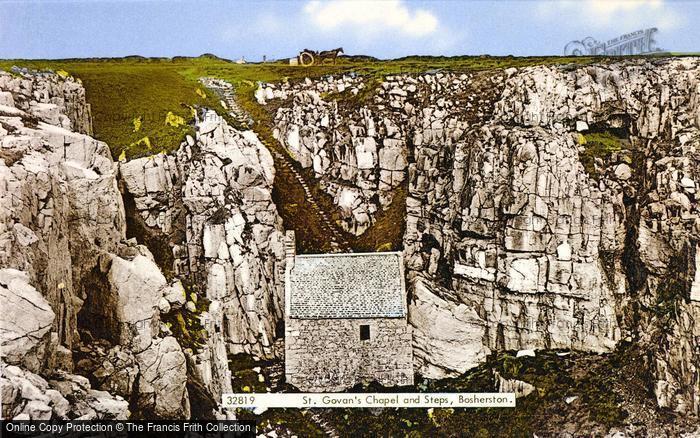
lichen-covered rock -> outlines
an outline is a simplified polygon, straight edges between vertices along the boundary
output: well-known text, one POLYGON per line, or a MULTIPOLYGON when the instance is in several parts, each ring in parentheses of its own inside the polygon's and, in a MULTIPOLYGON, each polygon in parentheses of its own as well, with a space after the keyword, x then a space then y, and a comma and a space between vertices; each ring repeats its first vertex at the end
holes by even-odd
MULTIPOLYGON (((0 86, 4 106, 0 108, 0 294, 11 310, 0 313, 3 360, 21 367, 5 367, 17 376, 26 376, 47 396, 23 397, 5 418, 49 419, 54 417, 124 419, 129 417, 128 402, 102 390, 107 389, 130 399, 137 380, 146 375, 151 386, 185 394, 185 398, 169 408, 187 414, 186 379, 171 380, 165 373, 150 373, 132 357, 160 342, 159 303, 166 295, 177 303, 181 299, 175 285, 169 286, 147 249, 125 240, 126 230, 125 210, 117 182, 117 167, 112 159, 107 145, 77 131, 90 133, 89 109, 84 102, 84 91, 78 81, 49 73, 20 72, 17 77, 0 72, 0 86), (44 378, 48 379, 68 402, 47 391, 44 378), (91 388, 86 377, 67 373, 74 371, 93 377, 101 389, 91 388)), ((179 344, 168 345, 168 353, 184 356, 179 344)), ((15 390, 3 389, 11 400, 15 390)))
POLYGON ((149 348, 135 356, 140 368, 140 375, 138 389, 138 405, 142 409, 141 414, 144 418, 157 418, 174 419, 189 418, 190 412, 190 405, 186 387, 187 377, 186 359, 175 337, 156 338, 149 348))
MULTIPOLYGON (((268 359, 279 354, 273 348, 276 326, 282 317, 282 281, 283 241, 281 221, 271 197, 274 169, 272 156, 251 131, 240 132, 232 128, 213 111, 202 113, 202 119, 197 125, 197 140, 192 145, 185 141, 174 155, 157 155, 151 159, 144 158, 122 163, 120 171, 127 190, 134 197, 136 208, 146 224, 173 238, 174 271, 181 276, 191 275, 203 285, 200 293, 221 310, 208 316, 219 316, 213 327, 219 332, 227 328, 222 338, 229 354, 245 352, 268 359), (184 216, 184 228, 178 236, 172 233, 172 217, 184 216), (148 183, 149 177, 158 182, 148 183)), ((219 347, 211 345, 209 351, 218 351, 219 347)))
POLYGON ((84 420, 96 419, 115 420, 127 420, 130 414, 128 401, 119 396, 113 396, 106 392, 91 389, 89 381, 83 377, 64 373, 60 373, 47 380, 38 375, 15 366, 3 364, 0 380, 0 388, 3 398, 2 417, 7 418, 34 420, 79 419, 84 420))
POLYGON ((0 269, 0 300, 4 310, 0 319, 0 347, 2 351, 3 361, 9 364, 22 365, 37 372, 41 368, 49 339, 49 335, 55 315, 49 304, 39 292, 29 284, 26 273, 12 269, 0 269))

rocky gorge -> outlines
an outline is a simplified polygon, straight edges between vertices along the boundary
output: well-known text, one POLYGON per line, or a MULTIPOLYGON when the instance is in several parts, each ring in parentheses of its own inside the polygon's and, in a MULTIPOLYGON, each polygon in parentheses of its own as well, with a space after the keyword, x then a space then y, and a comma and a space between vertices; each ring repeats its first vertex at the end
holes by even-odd
POLYGON ((319 81, 260 85, 256 97, 273 110, 276 137, 302 166, 311 168, 341 213, 346 231, 359 235, 374 223, 376 214, 391 202, 392 189, 405 184, 408 192, 403 247, 411 285, 409 317, 414 328, 415 371, 432 378, 456 376, 478 364, 492 351, 531 349, 567 349, 609 353, 622 343, 633 343, 648 354, 647 364, 654 378, 653 391, 659 406, 697 415, 700 408, 699 287, 696 270, 698 215, 696 197, 698 172, 700 64, 696 58, 687 59, 622 61, 599 65, 557 67, 539 66, 482 73, 431 72, 427 74, 387 76, 380 84, 352 76, 328 77, 319 81), (595 142, 601 138, 609 139, 608 150, 595 142))
MULTIPOLYGON (((700 113, 700 61, 696 58, 626 60, 585 65, 541 66, 473 72, 432 71, 375 78, 351 74, 259 85, 254 98, 272 113, 274 137, 300 167, 309 170, 334 205, 346 234, 360 236, 377 224, 383 212, 405 192, 403 250, 408 289, 415 373, 432 380, 459 377, 498 352, 520 350, 580 351, 607 354, 629 345, 641 352, 655 406, 693 417, 700 413, 700 277, 696 255, 700 230, 697 204, 700 113)), ((3 359, 3 418, 134 418, 227 417, 216 401, 231 388, 230 356, 244 353, 266 361, 283 359, 284 225, 272 196, 276 170, 271 152, 254 132, 235 129, 215 112, 202 108, 196 112, 195 135, 186 137, 174 152, 115 162, 107 145, 91 137, 90 108, 79 80, 53 73, 21 72, 0 73, 0 289, 4 303, 0 331, 3 359)), ((534 388, 498 375, 499 388, 534 388)))

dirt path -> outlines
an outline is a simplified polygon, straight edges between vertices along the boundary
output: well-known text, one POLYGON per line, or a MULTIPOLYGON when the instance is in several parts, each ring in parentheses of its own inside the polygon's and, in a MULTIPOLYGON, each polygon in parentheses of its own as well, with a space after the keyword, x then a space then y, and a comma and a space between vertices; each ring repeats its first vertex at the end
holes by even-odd
MULTIPOLYGON (((273 189, 273 199, 283 220, 285 228, 295 230, 297 245, 297 252, 304 253, 351 252, 352 248, 340 229, 331 219, 332 215, 322 207, 311 191, 311 184, 304 176, 300 170, 299 166, 277 142, 271 144, 259 135, 260 140, 270 151, 273 157, 276 173, 273 189)), ((226 105, 230 115, 245 128, 253 129, 255 122, 236 102, 233 85, 225 81, 211 78, 201 78, 202 83, 219 95, 226 105)))

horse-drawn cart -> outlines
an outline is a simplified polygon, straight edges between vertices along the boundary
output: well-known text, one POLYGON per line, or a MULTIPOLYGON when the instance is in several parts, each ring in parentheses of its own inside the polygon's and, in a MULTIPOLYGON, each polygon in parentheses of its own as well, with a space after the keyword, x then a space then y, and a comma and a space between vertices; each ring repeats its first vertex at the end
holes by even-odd
POLYGON ((296 59, 298 65, 307 66, 311 66, 317 64, 321 64, 327 60, 332 60, 333 64, 335 64, 338 56, 344 53, 342 48, 338 48, 333 50, 323 51, 314 51, 309 49, 305 49, 300 52, 296 59))

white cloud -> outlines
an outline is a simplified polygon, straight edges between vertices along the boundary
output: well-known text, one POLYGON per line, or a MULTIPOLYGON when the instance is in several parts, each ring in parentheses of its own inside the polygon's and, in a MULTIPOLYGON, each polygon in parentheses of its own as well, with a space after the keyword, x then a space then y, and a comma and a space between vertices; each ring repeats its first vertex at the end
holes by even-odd
POLYGON ((645 27, 658 27, 661 31, 674 29, 683 24, 684 20, 682 16, 675 11, 673 7, 663 0, 579 0, 581 1, 541 2, 538 6, 539 17, 564 25, 579 24, 595 30, 617 30, 621 33, 645 27))
POLYGON ((304 8, 304 12, 315 26, 324 31, 334 30, 346 26, 355 27, 358 33, 374 34, 388 31, 397 32, 409 37, 422 37, 432 34, 438 29, 439 21, 433 13, 425 9, 416 8, 411 9, 401 0, 385 0, 381 1, 361 0, 331 0, 326 2, 316 1, 309 1, 304 8))

